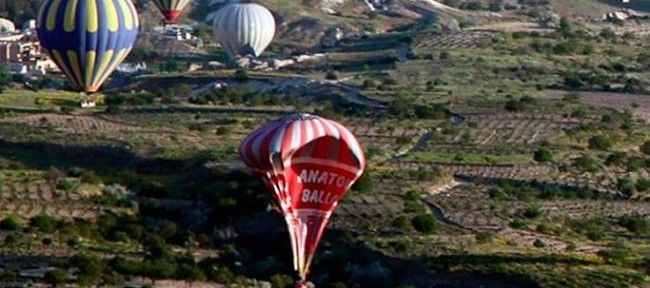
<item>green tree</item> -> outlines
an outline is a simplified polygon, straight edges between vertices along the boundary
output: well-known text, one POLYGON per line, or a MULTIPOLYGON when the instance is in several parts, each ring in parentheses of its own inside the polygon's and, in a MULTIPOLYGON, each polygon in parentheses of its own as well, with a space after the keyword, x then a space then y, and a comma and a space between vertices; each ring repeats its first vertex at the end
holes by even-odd
POLYGON ((111 260, 109 264, 112 269, 121 274, 127 276, 133 276, 141 274, 144 272, 142 262, 138 261, 129 260, 118 256, 111 260))
POLYGON ((558 28, 558 31, 562 36, 567 37, 571 36, 573 33, 573 26, 569 19, 566 17, 562 17, 560 20, 560 24, 558 28))
POLYGON ((389 112, 393 115, 399 118, 405 118, 409 116, 411 111, 412 106, 413 107, 411 98, 410 100, 402 96, 399 96, 394 99, 389 105, 389 112))
POLYGON ((371 176, 369 172, 366 172, 353 184, 352 189, 353 191, 357 191, 361 193, 367 193, 372 191, 373 187, 373 181, 371 176))
POLYGON ((18 280, 19 276, 19 270, 15 267, 9 267, 4 270, 4 272, 0 273, 0 283, 5 283, 14 282, 18 280))
POLYGON ((273 288, 285 288, 292 287, 293 282, 293 278, 291 276, 284 274, 274 274, 270 279, 271 284, 273 288))
POLYGON ((6 86, 10 83, 11 79, 11 75, 9 73, 7 69, 4 65, 0 65, 0 93, 3 93, 6 88, 6 86))
POLYGON ((236 80, 241 81, 245 81, 249 79, 249 76, 247 70, 243 69, 237 69, 233 75, 236 80))
POLYGON ((175 92, 177 96, 184 97, 189 97, 192 93, 192 88, 190 85, 186 84, 180 84, 175 87, 175 92))
POLYGON ((540 148, 534 152, 534 160, 541 163, 550 162, 553 160, 553 156, 551 151, 548 149, 544 148, 540 148))
POLYGON ((600 31, 599 36, 605 39, 612 39, 616 37, 617 36, 614 30, 608 27, 603 29, 600 31))
POLYGON ((159 279, 167 279, 174 275, 176 271, 176 267, 171 263, 167 261, 163 260, 158 260, 154 261, 147 262, 145 270, 145 275, 152 280, 155 285, 155 281, 159 279))
POLYGON ((44 215, 39 215, 34 217, 30 219, 30 226, 31 226, 37 229, 42 232, 47 233, 51 233, 55 231, 59 224, 59 221, 53 217, 48 215, 42 214, 44 215))
POLYGON ((606 150, 612 147, 613 143, 610 139, 602 135, 598 135, 591 137, 588 141, 589 149, 596 150, 606 150))
POLYGON ((17 230, 20 226, 20 221, 17 217, 13 216, 9 216, 0 221, 0 230, 10 231, 17 230))
POLYGON ((411 227, 411 223, 407 217, 403 215, 400 215, 393 220, 391 224, 394 227, 401 230, 405 231, 409 230, 412 226, 411 227))
POLYGON ((534 204, 532 204, 528 206, 523 210, 522 215, 527 218, 532 219, 536 218, 542 215, 544 213, 543 212, 539 206, 534 204))
POLYGON ((415 216, 411 221, 414 228, 418 231, 422 233, 430 234, 435 232, 436 231, 438 227, 438 223, 437 222, 433 216, 429 214, 422 214, 415 216))
POLYGON ((201 281, 205 281, 207 278, 203 271, 197 266, 195 265, 185 264, 181 264, 176 272, 177 276, 177 278, 190 282, 201 281))
POLYGON ((70 266, 79 268, 79 274, 78 283, 84 286, 93 286, 100 282, 104 265, 103 261, 97 256, 81 254, 77 254, 71 258, 68 262, 70 266))
POLYGON ((52 269, 54 270, 50 270, 45 273, 44 280, 47 283, 55 287, 57 287, 65 283, 67 279, 67 273, 63 269, 57 268, 52 269))
POLYGON ((618 180, 617 186, 620 191, 624 194, 628 196, 632 196, 634 194, 635 190, 635 183, 631 178, 627 177, 618 180))

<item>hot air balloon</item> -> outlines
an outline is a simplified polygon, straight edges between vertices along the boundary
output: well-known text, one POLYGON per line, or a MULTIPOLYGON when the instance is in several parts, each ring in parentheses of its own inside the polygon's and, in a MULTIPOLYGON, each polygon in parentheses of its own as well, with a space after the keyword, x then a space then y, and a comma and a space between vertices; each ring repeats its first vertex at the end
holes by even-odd
POLYGON ((302 280, 299 284, 305 281, 318 244, 331 215, 340 199, 364 171, 366 164, 363 150, 359 143, 349 130, 337 122, 309 114, 295 114, 271 122, 256 130, 243 140, 240 147, 240 154, 243 161, 257 176, 261 178, 271 192, 276 203, 281 209, 289 229, 295 269, 302 280))
POLYGON ((192 0, 153 0, 153 1, 165 18, 168 23, 176 23, 178 18, 183 10, 192 0))
POLYGON ((102 84, 131 51, 138 33, 138 18, 135 8, 130 0, 47 0, 43 5, 39 14, 38 35, 42 46, 56 64, 67 76, 73 84, 76 90, 88 93, 96 92, 102 84))
POLYGON ((276 27, 274 18, 271 12, 263 6, 253 3, 235 3, 227 5, 216 12, 213 18, 213 33, 216 40, 220 43, 222 47, 231 58, 238 56, 251 55, 258 57, 272 41, 274 37, 276 27))

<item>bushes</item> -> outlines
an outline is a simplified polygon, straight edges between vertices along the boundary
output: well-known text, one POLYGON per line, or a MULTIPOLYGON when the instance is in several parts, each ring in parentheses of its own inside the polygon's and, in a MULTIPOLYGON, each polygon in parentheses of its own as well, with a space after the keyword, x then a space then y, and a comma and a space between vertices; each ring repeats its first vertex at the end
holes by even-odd
POLYGON ((631 178, 627 177, 625 178, 619 179, 617 185, 618 189, 624 194, 628 196, 628 197, 633 195, 635 191, 635 183, 631 178))
POLYGON ((534 204, 531 204, 522 211, 522 215, 527 218, 532 219, 536 218, 542 215, 544 213, 543 212, 539 206, 534 204))
POLYGON ((65 270, 59 268, 55 268, 55 269, 47 271, 44 276, 44 281, 47 283, 52 285, 53 287, 57 287, 57 286, 65 283, 67 279, 67 274, 65 270))
POLYGON ((579 170, 593 172, 598 170, 598 166, 599 164, 598 162, 593 156, 589 155, 584 155, 574 160, 574 164, 579 170))
POLYGON ((11 216, 9 216, 0 221, 0 230, 10 231, 17 230, 20 226, 21 225, 20 221, 17 217, 11 216))
POLYGON ((645 192, 650 190, 650 178, 640 178, 642 179, 638 179, 636 184, 635 185, 636 190, 640 192, 645 192))
POLYGON ((82 254, 78 254, 69 259, 68 265, 72 267, 77 267, 79 270, 79 274, 78 283, 84 286, 94 286, 100 281, 102 276, 102 272, 104 268, 104 264, 101 258, 94 256, 82 254))
POLYGON ((549 150, 545 148, 540 148, 534 152, 534 160, 541 163, 552 162, 553 158, 552 152, 549 150))
POLYGON ((412 228, 411 222, 409 220, 406 216, 402 215, 397 217, 392 221, 391 225, 397 229, 406 231, 412 228))
POLYGON ((368 193, 372 191, 373 187, 373 183, 372 178, 370 174, 370 172, 366 172, 354 183, 351 189, 358 192, 363 193, 368 193))
POLYGON ((335 72, 337 71, 328 71, 326 74, 325 78, 328 80, 338 80, 338 78, 339 78, 337 73, 335 72))
POLYGON ((293 282, 293 278, 291 276, 284 274, 275 274, 270 278, 271 286, 274 288, 285 288, 292 287, 293 282))
POLYGON ((203 105, 211 103, 217 105, 237 105, 244 104, 252 106, 269 105, 278 105, 289 104, 288 101, 282 101, 282 96, 262 93, 258 93, 245 86, 237 86, 235 87, 227 87, 203 93, 194 97, 189 98, 190 103, 203 105))
POLYGON ((105 102, 107 106, 132 105, 143 105, 154 104, 156 95, 152 93, 148 92, 140 92, 138 93, 119 93, 111 94, 107 95, 105 102))
POLYGON ((447 108, 442 105, 437 104, 433 105, 415 105, 414 112, 417 118, 424 119, 444 119, 450 116, 451 114, 447 108))
POLYGON ((529 108, 537 103, 536 99, 529 97, 525 96, 518 100, 513 99, 506 102, 504 106, 504 109, 511 112, 520 112, 525 110, 529 108))
POLYGON ((11 76, 5 65, 0 65, 0 93, 3 93, 6 87, 9 83, 11 79, 11 76))
POLYGON ((603 239, 605 236, 605 228, 609 226, 608 222, 602 218, 592 218, 590 219, 575 219, 567 220, 568 227, 576 232, 585 236, 589 239, 593 241, 597 241, 603 239))
POLYGON ((601 135, 597 135, 592 137, 588 140, 589 149, 596 150, 606 150, 612 147, 614 142, 610 139, 604 136, 601 135))
POLYGON ((414 228, 418 231, 422 233, 429 234, 433 233, 437 230, 438 226, 437 222, 433 216, 429 214, 422 214, 415 216, 411 221, 411 222, 414 228))
POLYGON ((53 217, 48 215, 39 215, 30 219, 30 226, 31 226, 42 232, 47 233, 53 233, 59 225, 59 221, 53 217))
POLYGON ((618 222, 619 225, 625 228, 629 231, 640 237, 645 237, 650 236, 650 223, 645 217, 637 215, 633 215, 631 216, 624 216, 619 219, 618 222))
POLYGON ((640 146, 640 150, 643 154, 648 155, 650 155, 650 141, 646 141, 640 146))

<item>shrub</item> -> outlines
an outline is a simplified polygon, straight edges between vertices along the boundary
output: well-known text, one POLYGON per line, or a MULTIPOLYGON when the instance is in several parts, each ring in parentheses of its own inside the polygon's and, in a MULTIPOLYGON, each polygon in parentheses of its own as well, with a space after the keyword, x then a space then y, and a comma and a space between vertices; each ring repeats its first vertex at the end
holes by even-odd
POLYGON ((609 264, 620 266, 629 266, 636 263, 634 253, 630 253, 632 252, 627 249, 623 248, 613 248, 615 249, 603 250, 596 253, 600 256, 609 264))
POLYGON ((619 179, 617 185, 618 189, 626 195, 629 196, 633 195, 635 191, 635 183, 631 178, 627 177, 625 178, 619 179))
POLYGON ((602 218, 592 218, 588 219, 572 219, 567 222, 568 226, 573 230, 578 233, 584 235, 589 239, 593 241, 597 241, 602 239, 605 235, 605 229, 608 225, 607 221, 602 218))
POLYGON ((551 162, 553 160, 553 156, 550 150, 549 150, 545 148, 540 148, 534 152, 534 160, 541 163, 547 162, 551 162))
POLYGON ((619 165, 621 166, 626 164, 627 162, 627 154, 624 152, 614 152, 608 156, 605 162, 606 165, 611 166, 615 165, 619 165))
POLYGON ((424 119, 441 119, 445 118, 449 115, 449 111, 445 107, 441 105, 416 105, 414 109, 415 114, 417 118, 424 119))
POLYGON ((60 268, 55 268, 52 270, 50 270, 45 273, 44 277, 44 281, 49 284, 50 284, 55 287, 65 283, 67 279, 67 272, 60 268))
POLYGON ((284 274, 275 274, 270 278, 271 286, 274 288, 283 288, 292 287, 293 282, 293 278, 291 276, 284 274))
POLYGON ((396 228, 402 230, 408 230, 411 228, 411 224, 409 220, 406 216, 402 215, 397 217, 392 221, 391 225, 396 228))
POLYGON ((365 79, 363 83, 363 88, 367 90, 376 89, 378 85, 375 80, 369 79, 365 79))
POLYGON ((216 130, 216 135, 227 135, 231 132, 231 128, 228 126, 219 126, 216 130))
POLYGON ((539 206, 534 204, 531 204, 523 210, 522 215, 527 218, 532 219, 536 218, 542 215, 544 213, 543 212, 539 206))
POLYGON ((617 36, 614 30, 608 27, 603 29, 600 31, 599 36, 605 39, 612 39, 616 37, 617 36))
POLYGON ((643 236, 650 235, 650 223, 645 217, 637 215, 631 216, 624 216, 619 219, 618 224, 638 236, 643 236))
POLYGON ((57 184, 56 188, 65 191, 71 191, 75 186, 75 184, 70 181, 66 179, 61 179, 57 184))
POLYGON ((372 191, 373 187, 373 183, 372 178, 369 172, 365 172, 354 184, 353 183, 352 190, 362 193, 367 193, 372 191))
POLYGON ((30 219, 30 226, 31 226, 37 229, 42 232, 47 233, 51 233, 55 231, 59 224, 59 221, 53 217, 48 215, 39 215, 34 217, 30 219))
POLYGON ((637 171, 641 168, 645 166, 645 161, 643 158, 639 157, 629 157, 626 164, 626 167, 629 172, 633 172, 637 171))
POLYGON ((390 113, 395 116, 400 118, 404 118, 409 116, 411 109, 412 105, 410 100, 406 99, 403 97, 397 97, 390 103, 389 108, 390 113))
POLYGON ((79 270, 79 274, 78 283, 82 286, 92 286, 97 284, 101 279, 104 266, 102 259, 96 256, 87 255, 83 254, 77 254, 69 259, 68 264, 73 267, 77 267, 79 270))
POLYGON ((143 263, 139 261, 129 260, 118 256, 111 260, 109 264, 112 269, 121 274, 127 276, 133 276, 141 274, 143 267, 143 263))
POLYGON ((81 176, 80 178, 81 182, 85 183, 94 184, 98 184, 101 182, 101 178, 92 171, 84 171, 81 176))
POLYGON ((20 226, 20 221, 17 217, 11 216, 9 216, 0 221, 0 230, 10 231, 17 230, 20 226))
POLYGON ((328 71, 326 74, 325 78, 328 80, 338 80, 338 76, 336 72, 334 71, 328 71))
POLYGON ((236 80, 241 81, 245 81, 249 79, 249 77, 248 72, 244 69, 237 69, 234 74, 233 76, 236 80))
POLYGON ((642 179, 638 179, 636 184, 635 187, 637 191, 641 192, 645 192, 650 190, 650 178, 640 178, 642 179))
POLYGON ((593 157, 589 155, 584 155, 576 159, 574 163, 577 168, 584 171, 588 171, 593 172, 598 170, 598 161, 593 157))
POLYGON ((493 238, 493 234, 488 232, 483 232, 476 235, 476 241, 479 243, 491 243, 493 238))
POLYGON ((597 150, 606 150, 612 147, 613 144, 611 140, 604 136, 600 135, 596 135, 596 136, 591 137, 588 142, 589 146, 590 149, 597 150))
POLYGON ((569 102, 571 103, 575 103, 579 102, 580 98, 580 94, 576 92, 572 92, 565 94, 563 97, 563 101, 569 102))
POLYGON ((190 282, 199 281, 205 281, 207 278, 203 271, 197 266, 195 264, 189 265, 191 264, 181 264, 178 268, 176 272, 177 276, 177 278, 185 280, 190 282))
POLYGON ((420 214, 413 218, 411 222, 412 222, 413 227, 418 231, 422 233, 430 234, 436 231, 438 227, 438 223, 437 222, 433 216, 429 214, 420 214))
POLYGON ((646 155, 650 155, 650 141, 645 141, 640 147, 640 151, 646 155))

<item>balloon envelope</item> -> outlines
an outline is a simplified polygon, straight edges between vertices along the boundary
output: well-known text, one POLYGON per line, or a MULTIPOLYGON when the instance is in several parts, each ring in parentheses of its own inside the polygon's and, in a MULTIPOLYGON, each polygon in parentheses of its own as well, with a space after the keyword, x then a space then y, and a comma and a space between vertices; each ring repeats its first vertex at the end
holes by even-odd
POLYGON ((89 93, 96 92, 109 76, 126 57, 132 49, 138 33, 138 19, 136 11, 130 0, 47 0, 42 6, 39 16, 38 35, 42 46, 59 68, 64 72, 74 85, 76 90, 89 93))
POLYGON ((258 4, 250 3, 233 3, 225 6, 216 12, 213 18, 213 33, 215 38, 230 57, 233 58, 239 55, 243 56, 249 54, 257 57, 262 54, 274 38, 276 26, 274 17, 268 9, 258 4))
POLYGON ((182 12, 182 11, 192 0, 153 0, 153 1, 168 22, 172 23, 176 23, 178 18, 182 12))
POLYGON ((277 203, 282 210, 289 229, 294 259, 294 267, 304 281, 314 254, 323 232, 334 209, 345 193, 364 171, 366 164, 362 148, 350 131, 337 122, 308 114, 295 114, 269 123, 255 131, 244 139, 240 147, 241 158, 266 184, 272 192, 277 203))

